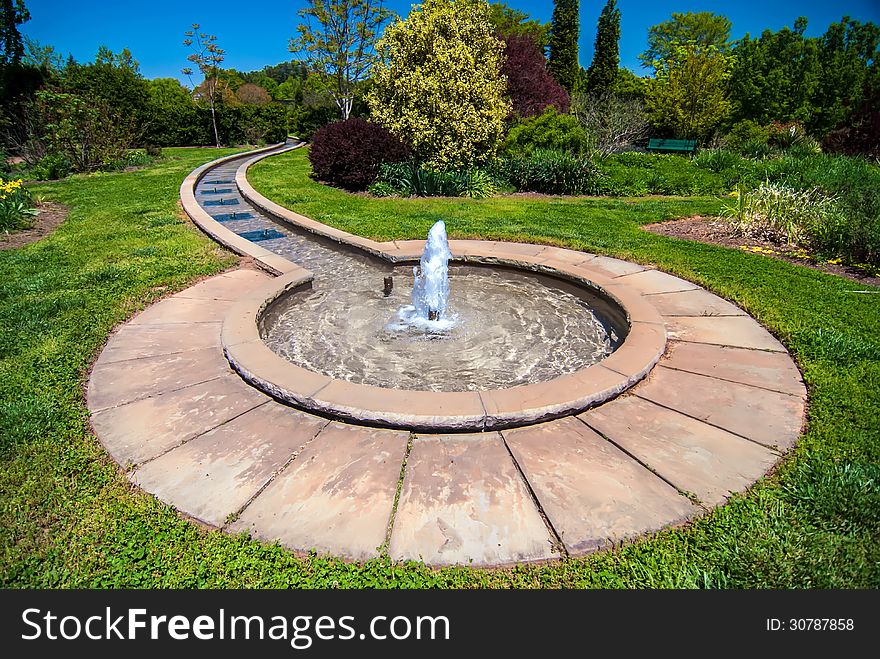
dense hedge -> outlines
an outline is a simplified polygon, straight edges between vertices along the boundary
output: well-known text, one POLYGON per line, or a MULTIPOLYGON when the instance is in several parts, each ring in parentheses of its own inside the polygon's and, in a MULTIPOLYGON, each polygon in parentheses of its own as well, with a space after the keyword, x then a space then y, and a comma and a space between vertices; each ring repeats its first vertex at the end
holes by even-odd
POLYGON ((315 132, 309 154, 314 179, 353 191, 364 190, 376 180, 381 164, 405 161, 410 155, 410 151, 401 141, 384 128, 360 118, 353 118, 324 126, 315 132))
MULTIPOLYGON (((234 106, 218 105, 216 110, 219 137, 222 145, 232 145, 261 142, 272 143, 284 141, 288 133, 288 117, 284 106, 271 104, 263 106, 248 105, 234 106)), ((199 146, 214 145, 214 139, 210 109, 192 104, 166 105, 153 111, 143 142, 163 146, 177 146, 184 145, 199 146)))

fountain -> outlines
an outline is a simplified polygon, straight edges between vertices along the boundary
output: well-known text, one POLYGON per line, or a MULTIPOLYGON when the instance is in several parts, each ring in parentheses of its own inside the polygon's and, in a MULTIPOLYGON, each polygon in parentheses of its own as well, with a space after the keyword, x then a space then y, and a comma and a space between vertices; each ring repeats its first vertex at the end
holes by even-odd
POLYGON ((310 243, 310 252, 299 251, 298 258, 316 272, 312 287, 281 297, 260 314, 261 338, 280 356, 298 366, 340 380, 386 388, 428 391, 483 391, 544 382, 597 363, 614 352, 629 329, 625 314, 613 301, 593 290, 536 272, 453 262, 443 220, 431 226, 418 266, 390 266, 368 258, 357 258, 310 243))
POLYGON ((448 262, 451 257, 444 221, 440 220, 433 225, 428 234, 428 238, 420 260, 420 265, 413 268, 414 282, 412 290, 412 304, 401 308, 398 313, 399 324, 388 326, 392 329, 402 329, 408 327, 413 327, 436 331, 448 330, 455 326, 456 316, 446 314, 449 294, 448 262))

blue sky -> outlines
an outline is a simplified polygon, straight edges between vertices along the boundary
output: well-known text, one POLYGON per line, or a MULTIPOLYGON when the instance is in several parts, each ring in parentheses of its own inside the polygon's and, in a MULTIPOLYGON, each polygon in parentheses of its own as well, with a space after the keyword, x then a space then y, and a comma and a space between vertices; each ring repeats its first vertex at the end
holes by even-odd
MULTIPOLYGON (((305 4, 302 0, 266 0, 251 2, 220 0, 199 3, 164 0, 141 3, 89 0, 25 0, 33 19, 20 28, 23 33, 55 48, 66 57, 69 52, 79 61, 91 61, 101 43, 116 52, 127 46, 133 53, 146 77, 182 77, 179 70, 186 65, 187 52, 182 45, 183 33, 194 22, 199 22, 204 30, 217 35, 219 45, 227 51, 225 66, 244 71, 257 69, 289 59, 288 40, 295 32, 297 22, 296 11, 305 4)), ((673 2, 650 0, 617 0, 622 13, 620 52, 622 65, 639 72, 638 54, 644 50, 647 32, 650 26, 668 19, 673 11, 711 11, 729 16, 733 24, 732 35, 736 39, 747 33, 758 34, 765 28, 776 30, 792 23, 800 14, 809 18, 807 34, 818 35, 844 15, 863 21, 880 22, 880 0, 800 0, 796 2, 780 2, 773 0, 688 0, 673 2)), ((585 68, 591 62, 596 22, 605 0, 581 0, 580 62, 585 68)), ((527 12, 535 18, 548 21, 552 13, 552 1, 528 2, 509 0, 508 5, 527 12)), ((412 2, 405 0, 387 0, 385 5, 402 15, 408 12, 412 2)))

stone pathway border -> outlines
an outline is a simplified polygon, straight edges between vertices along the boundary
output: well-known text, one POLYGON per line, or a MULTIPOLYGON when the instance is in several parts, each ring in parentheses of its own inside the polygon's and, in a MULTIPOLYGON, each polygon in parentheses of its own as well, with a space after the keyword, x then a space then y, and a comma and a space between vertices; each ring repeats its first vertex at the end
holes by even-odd
MULTIPOLYGON (((625 261, 535 245, 511 245, 508 258, 539 264, 551 256, 598 271, 615 285, 638 289, 641 303, 655 308, 668 337, 666 351, 648 377, 621 396, 576 415, 514 429, 447 435, 350 425, 288 407, 245 383, 230 367, 220 347, 224 320, 243 298, 258 297, 287 278, 292 286, 309 275, 292 267, 279 280, 262 271, 243 269, 215 276, 155 304, 115 330, 93 368, 87 393, 96 436, 133 482, 184 513, 208 525, 284 544, 294 552, 318 551, 361 561, 387 552, 394 560, 422 560, 429 564, 491 566, 579 555, 686 522, 754 483, 795 445, 803 424, 806 393, 800 374, 781 344, 736 306, 686 281, 625 261)), ((418 253, 419 243, 383 243, 402 257, 418 253)), ((458 240, 457 253, 483 252, 485 245, 458 240)), ((279 263, 260 263, 267 271, 279 263)))

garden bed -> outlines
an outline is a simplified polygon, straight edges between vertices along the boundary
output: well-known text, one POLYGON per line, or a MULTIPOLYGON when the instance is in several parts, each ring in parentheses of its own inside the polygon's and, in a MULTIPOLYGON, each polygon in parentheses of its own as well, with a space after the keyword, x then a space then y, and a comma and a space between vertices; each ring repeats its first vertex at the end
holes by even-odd
POLYGON ((65 220, 69 211, 65 206, 55 203, 46 201, 35 204, 35 208, 38 212, 30 227, 20 230, 0 233, 0 250, 17 248, 37 241, 54 232, 65 220))
POLYGON ((782 245, 766 240, 736 234, 727 222, 717 217, 694 216, 647 225, 642 228, 655 234, 726 247, 768 256, 843 277, 869 286, 880 286, 880 276, 857 266, 841 263, 839 259, 821 260, 799 247, 791 245, 782 245))

